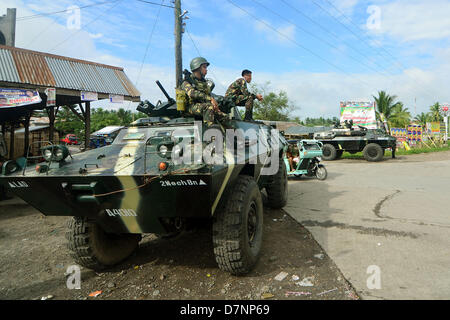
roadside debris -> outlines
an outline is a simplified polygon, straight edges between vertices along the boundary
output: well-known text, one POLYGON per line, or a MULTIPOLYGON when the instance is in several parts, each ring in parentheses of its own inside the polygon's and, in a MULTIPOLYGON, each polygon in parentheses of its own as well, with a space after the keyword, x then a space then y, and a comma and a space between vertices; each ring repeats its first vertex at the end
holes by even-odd
POLYGON ((100 291, 95 291, 89 294, 89 297, 96 297, 100 295, 101 293, 102 295, 102 291, 98 290, 100 291))
POLYGON ((296 275, 292 275, 291 279, 293 280, 291 281, 298 281, 299 279, 300 278, 296 275))
POLYGON ((268 299, 274 297, 274 295, 270 293, 263 293, 261 296, 262 299, 268 299))
POLYGON ((285 279, 288 274, 287 272, 280 272, 274 279, 278 281, 281 281, 285 279))
POLYGON ((321 253, 319 254, 314 255, 315 258, 323 260, 322 259, 324 258, 324 254, 321 253))
POLYGON ((316 295, 319 296, 332 292, 337 290, 337 288, 336 288, 322 292, 316 295))
POLYGON ((309 277, 305 278, 301 281, 296 283, 296 285, 298 285, 306 287, 310 287, 314 286, 313 282, 314 280, 314 276, 309 277))
POLYGON ((286 297, 291 296, 302 296, 311 295, 311 293, 309 292, 296 292, 288 291, 290 292, 286 292, 285 295, 286 297))
POLYGON ((40 298, 42 299, 40 300, 48 300, 53 299, 54 296, 53 295, 49 295, 45 297, 40 298))

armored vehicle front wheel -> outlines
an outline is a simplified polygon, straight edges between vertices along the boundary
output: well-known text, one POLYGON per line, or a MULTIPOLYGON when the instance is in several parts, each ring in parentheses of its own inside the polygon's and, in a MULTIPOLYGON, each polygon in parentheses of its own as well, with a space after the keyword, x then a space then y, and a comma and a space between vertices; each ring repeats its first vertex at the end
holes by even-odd
POLYGON ((79 217, 73 217, 68 222, 68 229, 66 233, 66 238, 68 241, 68 247, 71 252, 71 255, 77 263, 85 267, 96 270, 100 270, 118 263, 130 256, 137 247, 142 235, 137 234, 110 234, 105 232, 98 224, 89 221, 85 218, 79 217))
POLYGON ((336 149, 333 145, 329 144, 325 144, 323 145, 322 154, 323 152, 322 158, 327 161, 335 160, 337 155, 337 151, 336 149))
POLYGON ((288 184, 286 167, 283 161, 280 159, 279 163, 279 167, 277 172, 272 178, 269 185, 266 186, 267 198, 269 207, 276 209, 279 209, 285 206, 287 202, 288 188, 288 184))
POLYGON ((252 177, 248 176, 239 176, 229 196, 229 198, 224 208, 218 212, 214 218, 213 225, 213 237, 214 251, 217 263, 220 269, 229 272, 234 275, 248 274, 259 259, 262 242, 263 222, 263 206, 261 194, 258 185, 252 177))
POLYGON ((382 147, 379 145, 375 143, 369 143, 364 147, 363 151, 363 155, 366 160, 375 162, 377 161, 381 161, 384 155, 384 151, 382 147))

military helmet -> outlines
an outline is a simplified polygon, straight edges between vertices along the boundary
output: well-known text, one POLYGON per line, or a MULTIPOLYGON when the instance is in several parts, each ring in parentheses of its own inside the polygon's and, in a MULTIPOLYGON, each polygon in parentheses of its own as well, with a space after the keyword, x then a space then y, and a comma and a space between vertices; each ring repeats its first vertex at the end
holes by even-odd
POLYGON ((190 63, 190 67, 191 71, 195 71, 196 69, 200 68, 201 65, 206 63, 209 66, 210 63, 204 58, 202 57, 195 57, 197 58, 192 59, 190 63))

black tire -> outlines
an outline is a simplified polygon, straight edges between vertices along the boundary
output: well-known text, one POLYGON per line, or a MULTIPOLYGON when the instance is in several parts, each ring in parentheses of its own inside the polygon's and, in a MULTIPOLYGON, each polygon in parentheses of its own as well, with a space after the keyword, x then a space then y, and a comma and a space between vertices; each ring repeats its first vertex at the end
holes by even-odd
POLYGON ((252 177, 248 176, 239 176, 229 195, 229 198, 225 206, 222 210, 218 211, 213 221, 213 241, 215 258, 220 269, 235 275, 241 275, 250 272, 259 258, 262 244, 263 222, 263 206, 261 194, 258 185, 252 177))
POLYGON ((336 157, 335 159, 337 160, 341 158, 343 154, 344 151, 342 150, 336 150, 336 157))
POLYGON ((286 165, 281 158, 279 161, 279 168, 277 172, 270 180, 269 184, 265 187, 267 194, 268 206, 275 209, 279 209, 283 207, 287 204, 288 192, 288 185, 286 165))
POLYGON ((384 151, 382 147, 379 145, 375 143, 369 143, 369 144, 365 146, 363 150, 363 154, 364 158, 368 161, 375 162, 380 161, 382 160, 384 155, 384 151))
POLYGON ((315 174, 316 174, 317 179, 321 180, 325 180, 327 177, 327 171, 325 167, 323 165, 319 164, 315 174))
POLYGON ((66 238, 68 241, 68 247, 71 252, 71 256, 79 264, 90 269, 101 270, 114 265, 122 261, 131 255, 136 249, 141 238, 141 234, 109 234, 103 231, 99 225, 93 222, 88 222, 86 218, 76 217, 72 217, 68 222, 68 229, 66 233, 66 238))
POLYGON ((322 154, 322 159, 327 161, 331 161, 336 159, 337 151, 335 147, 333 145, 329 144, 324 144, 322 150, 323 156, 322 154))

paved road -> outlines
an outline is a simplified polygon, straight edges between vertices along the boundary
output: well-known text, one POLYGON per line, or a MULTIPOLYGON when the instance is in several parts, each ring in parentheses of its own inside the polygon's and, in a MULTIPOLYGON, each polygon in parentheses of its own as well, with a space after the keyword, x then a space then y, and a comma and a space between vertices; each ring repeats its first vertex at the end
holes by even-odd
POLYGON ((380 163, 372 163, 356 160, 344 160, 326 163, 329 175, 326 181, 304 178, 291 180, 288 206, 284 210, 307 228, 361 296, 366 299, 450 299, 450 151, 439 154, 417 155, 386 160, 380 163))

